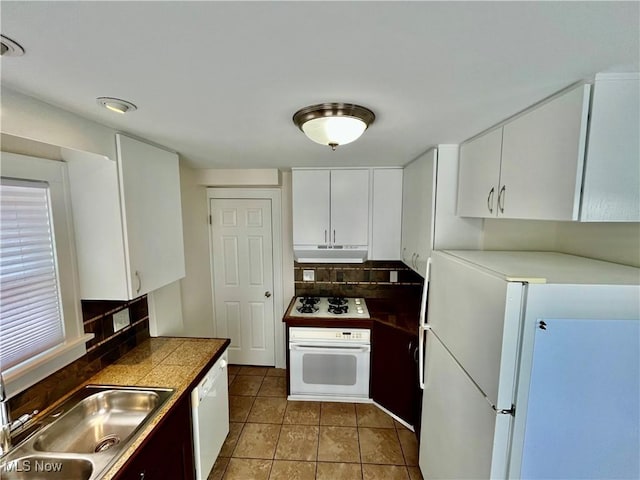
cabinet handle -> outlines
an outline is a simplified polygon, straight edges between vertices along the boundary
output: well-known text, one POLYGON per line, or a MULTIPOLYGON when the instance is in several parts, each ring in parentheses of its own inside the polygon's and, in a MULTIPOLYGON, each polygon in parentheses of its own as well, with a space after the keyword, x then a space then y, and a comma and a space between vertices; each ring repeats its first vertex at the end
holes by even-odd
POLYGON ((406 247, 403 247, 402 254, 402 260, 405 261, 406 261, 406 247))
POLYGON ((136 293, 139 293, 141 290, 141 277, 139 271, 135 271, 135 275, 138 281, 138 286, 136 290, 136 293))
POLYGON ((492 208, 493 202, 493 197, 495 188, 493 187, 492 187, 488 195, 487 200, 487 206, 490 213, 493 213, 493 206, 492 208))
POLYGON ((326 246, 327 242, 327 231, 325 228, 324 233, 324 243, 326 246))
POLYGON ((414 270, 415 268, 415 259, 416 253, 413 253, 412 256, 411 261, 411 265, 414 270))
POLYGON ((334 228, 333 233, 333 243, 335 246, 336 240, 336 231, 334 228))
POLYGON ((270 291, 266 291, 264 295, 266 298, 270 298, 271 297, 271 293, 270 291))
POLYGON ((418 269, 418 265, 419 253, 416 253, 415 260, 414 268, 417 272, 418 269))
POLYGON ((498 198, 498 207, 500 211, 500 213, 504 213, 504 196, 506 191, 506 187, 504 184, 500 190, 498 198))

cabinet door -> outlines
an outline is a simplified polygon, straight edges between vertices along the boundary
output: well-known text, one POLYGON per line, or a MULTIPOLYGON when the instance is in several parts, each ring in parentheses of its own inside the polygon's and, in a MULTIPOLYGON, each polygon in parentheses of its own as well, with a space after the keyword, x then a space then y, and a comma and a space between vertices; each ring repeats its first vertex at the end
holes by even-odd
POLYGON ((330 170, 293 170, 292 175, 293 234, 294 245, 325 245, 329 243, 330 214, 330 170))
POLYGON ((373 400, 402 419, 410 425, 415 425, 418 420, 416 415, 420 404, 418 393, 417 362, 417 337, 399 329, 378 322, 374 322, 372 341, 371 382, 371 395, 373 400))
POLYGON ((372 196, 372 220, 370 250, 369 260, 400 260, 402 216, 402 205, 403 169, 373 169, 372 196))
POLYGON ((640 79, 638 74, 596 75, 593 94, 580 221, 633 222, 640 222, 640 79))
POLYGON ((419 192, 419 180, 416 174, 418 168, 417 163, 413 162, 404 167, 403 178, 402 205, 401 247, 401 260, 408 266, 413 268, 411 262, 417 249, 417 224, 416 219, 419 214, 418 200, 419 192))
POLYGON ((497 209, 498 185, 500 174, 500 168, 503 128, 498 128, 468 142, 461 145, 458 184, 458 197, 457 212, 458 216, 475 217, 495 217, 497 209))
POLYGON ((581 85, 506 124, 504 128, 499 193, 498 216, 506 218, 552 220, 577 220, 583 169, 589 102, 590 86, 581 85))
POLYGON ((368 242, 369 200, 369 169, 355 169, 351 170, 331 170, 331 243, 335 245, 366 246, 368 242))
POLYGON ((129 296, 133 298, 157 289, 185 276, 185 270, 179 170, 178 156, 173 153, 123 135, 116 134, 124 223, 128 264, 129 296))
POLYGON ((186 396, 175 408, 151 436, 140 450, 128 461, 126 466, 115 476, 116 480, 162 480, 166 479, 179 480, 191 480, 195 478, 195 467, 194 463, 189 396, 186 396))
POLYGON ((417 237, 415 242, 416 248, 416 255, 414 261, 414 268, 423 278, 426 274, 426 269, 427 261, 433 248, 435 203, 436 179, 438 164, 438 153, 437 149, 433 149, 420 157, 414 162, 418 168, 416 175, 419 180, 418 185, 418 193, 416 207, 418 208, 416 217, 417 227, 416 231, 417 237))
POLYGON ((406 166, 404 171, 402 228, 402 261, 424 277, 426 269, 426 263, 433 246, 433 218, 435 205, 434 200, 437 165, 437 150, 433 149, 423 155, 406 166))

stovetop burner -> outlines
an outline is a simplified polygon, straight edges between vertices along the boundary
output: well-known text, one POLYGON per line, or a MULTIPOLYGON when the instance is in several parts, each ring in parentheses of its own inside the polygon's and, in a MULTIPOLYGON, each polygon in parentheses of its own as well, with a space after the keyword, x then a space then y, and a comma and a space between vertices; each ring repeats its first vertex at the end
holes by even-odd
POLYGON ((335 306, 342 306, 347 304, 347 299, 343 297, 329 297, 328 300, 329 304, 335 306))
POLYGON ((345 314, 347 313, 349 309, 347 305, 340 305, 330 304, 328 308, 328 312, 333 314, 340 315, 345 314))
POLYGON ((306 303, 296 307, 296 310, 300 313, 314 313, 318 311, 318 307, 317 307, 312 304, 306 304, 306 303))
POLYGON ((305 296, 306 297, 300 297, 299 301, 300 301, 301 304, 306 305, 312 305, 312 306, 317 304, 321 301, 319 297, 305 296))

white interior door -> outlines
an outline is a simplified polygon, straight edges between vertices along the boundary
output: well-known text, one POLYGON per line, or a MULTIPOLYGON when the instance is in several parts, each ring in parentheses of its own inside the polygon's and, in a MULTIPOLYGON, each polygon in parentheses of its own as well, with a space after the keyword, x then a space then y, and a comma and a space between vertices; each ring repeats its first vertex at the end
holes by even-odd
POLYGON ((212 231, 212 262, 214 281, 213 289, 216 336, 230 338, 229 361, 234 364, 275 365, 274 332, 273 266, 271 219, 271 199, 211 199, 212 231))

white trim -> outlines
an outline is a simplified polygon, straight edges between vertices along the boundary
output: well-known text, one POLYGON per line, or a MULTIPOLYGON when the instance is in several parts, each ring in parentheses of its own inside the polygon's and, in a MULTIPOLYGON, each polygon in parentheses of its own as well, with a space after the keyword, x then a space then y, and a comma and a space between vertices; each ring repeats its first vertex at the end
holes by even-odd
POLYGON ((312 395, 314 394, 306 395, 294 395, 288 395, 287 400, 292 401, 310 401, 329 402, 352 403, 369 403, 367 404, 375 403, 371 398, 359 397, 342 396, 326 395, 312 395))
POLYGON ((412 426, 392 412, 388 410, 376 402, 372 400, 372 403, 377 407, 388 415, 390 416, 399 423, 400 423, 408 429, 413 432, 415 432, 414 426, 412 426))
POLYGON ((56 250, 56 259, 65 332, 65 343, 58 346, 34 358, 7 370, 5 380, 9 398, 26 389, 82 356, 86 353, 85 343, 94 336, 85 334, 82 320, 76 254, 67 166, 64 162, 41 158, 2 152, 2 175, 21 179, 48 181, 50 189, 53 229, 55 233, 54 243, 56 250))
MULTIPOLYGON (((283 297, 284 288, 283 281, 282 201, 280 188, 238 188, 208 187, 207 192, 207 206, 209 215, 211 215, 211 199, 267 199, 272 201, 272 230, 273 262, 274 330, 275 340, 274 344, 275 354, 275 368, 286 368, 285 333, 285 329, 282 320, 285 307, 283 297)), ((213 268, 213 253, 211 249, 212 242, 211 233, 211 228, 209 228, 209 247, 210 251, 212 304, 215 303, 213 268)), ((216 331, 214 321, 214 332, 216 331)))
POLYGON ((84 336, 66 342, 40 355, 26 364, 20 364, 2 373, 6 384, 8 397, 12 397, 17 394, 25 390, 47 376, 69 364, 81 357, 86 353, 86 348, 85 343, 94 338, 94 334, 84 334, 84 336))

